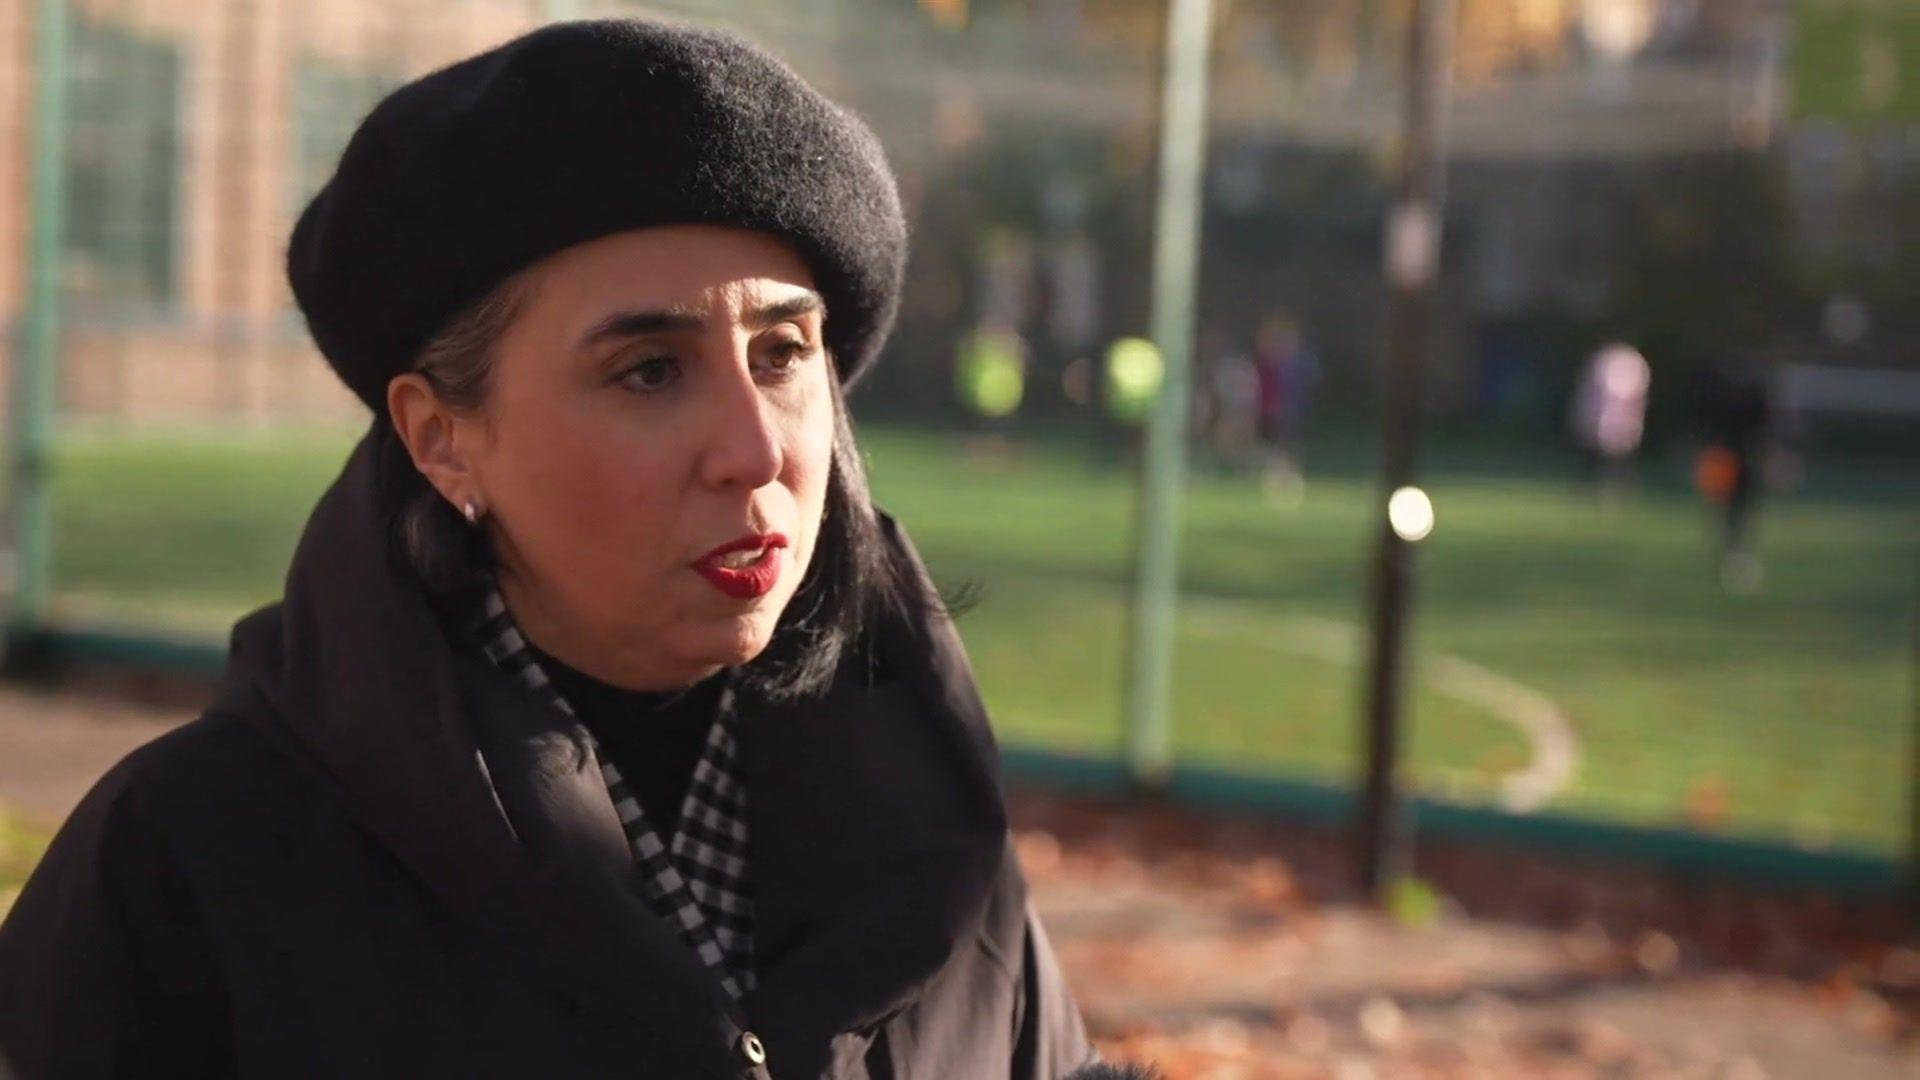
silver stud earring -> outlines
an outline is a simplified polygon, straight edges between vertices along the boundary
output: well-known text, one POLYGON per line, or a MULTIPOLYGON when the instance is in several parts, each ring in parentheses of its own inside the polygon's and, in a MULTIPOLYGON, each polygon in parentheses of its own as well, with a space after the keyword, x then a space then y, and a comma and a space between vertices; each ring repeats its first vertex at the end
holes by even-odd
POLYGON ((476 525, 480 515, 480 511, 474 500, 468 499, 463 503, 462 512, 469 525, 476 525))

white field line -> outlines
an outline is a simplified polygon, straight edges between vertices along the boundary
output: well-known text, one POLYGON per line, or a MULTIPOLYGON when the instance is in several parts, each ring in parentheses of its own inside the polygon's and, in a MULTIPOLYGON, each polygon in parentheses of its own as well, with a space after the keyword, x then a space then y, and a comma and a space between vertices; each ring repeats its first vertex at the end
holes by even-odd
MULTIPOLYGON (((1505 809, 1519 813, 1538 809, 1570 785, 1578 766, 1579 744, 1570 720, 1546 695, 1474 662, 1441 654, 1426 654, 1418 665, 1423 682, 1430 690, 1482 710, 1516 727, 1532 748, 1528 765, 1501 778, 1498 800, 1505 809)), ((1186 596, 1179 602, 1189 628, 1211 637, 1228 637, 1241 642, 1249 641, 1342 666, 1357 666, 1361 658, 1361 637, 1356 626, 1336 620, 1296 617, 1273 623, 1271 615, 1249 604, 1224 598, 1186 596)))
POLYGON ((1579 742, 1566 715, 1544 695, 1508 677, 1464 659, 1437 654, 1425 660, 1428 685, 1436 692, 1472 703, 1520 728, 1532 745, 1532 759, 1526 767, 1504 776, 1500 786, 1500 803, 1511 812, 1535 811, 1571 784, 1578 765, 1579 742))

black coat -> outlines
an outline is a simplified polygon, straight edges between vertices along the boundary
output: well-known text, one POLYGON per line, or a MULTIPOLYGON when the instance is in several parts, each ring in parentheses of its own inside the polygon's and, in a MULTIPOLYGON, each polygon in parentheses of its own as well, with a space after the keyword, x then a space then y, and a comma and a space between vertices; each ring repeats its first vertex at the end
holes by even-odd
MULTIPOLYGON (((220 694, 205 715, 128 755, 79 804, 0 927, 0 1052, 23 1078, 116 1075, 646 1077, 1055 1078, 1094 1059, 1094 1054, 1011 855, 993 738, 959 641, 947 623, 890 626, 879 637, 877 677, 842 677, 822 704, 743 713, 740 765, 748 787, 759 987, 737 1006, 670 928, 646 909, 629 848, 590 750, 557 712, 448 638, 421 595, 403 586, 380 544, 371 492, 376 440, 367 439, 316 509, 294 558, 283 600, 238 622, 220 694), (763 1041, 767 1063, 753 1065, 746 1032, 763 1041)), ((889 520, 889 542, 913 549, 889 520)))

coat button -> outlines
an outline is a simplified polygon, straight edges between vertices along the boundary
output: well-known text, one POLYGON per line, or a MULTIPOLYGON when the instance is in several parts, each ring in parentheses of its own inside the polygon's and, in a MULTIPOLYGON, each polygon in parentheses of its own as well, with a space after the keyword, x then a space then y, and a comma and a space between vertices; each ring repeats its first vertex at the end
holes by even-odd
POLYGON ((744 1058, 751 1064, 757 1066, 763 1064, 766 1060, 767 1055, 763 1044, 755 1034, 749 1031, 741 1034, 738 1041, 739 1050, 744 1058))

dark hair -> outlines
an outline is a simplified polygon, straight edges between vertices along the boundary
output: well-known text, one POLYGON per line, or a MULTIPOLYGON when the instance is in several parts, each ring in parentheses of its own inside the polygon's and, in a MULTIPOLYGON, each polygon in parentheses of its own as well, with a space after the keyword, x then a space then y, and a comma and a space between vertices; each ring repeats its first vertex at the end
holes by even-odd
POLYGON ((1065 1080, 1162 1080, 1162 1075, 1155 1066, 1148 1064, 1119 1064, 1096 1062, 1075 1070, 1065 1080))
MULTIPOLYGON (((768 700, 783 701, 824 692, 843 663, 851 660, 866 631, 883 614, 943 613, 948 606, 886 540, 875 512, 836 364, 829 363, 834 428, 830 470, 819 535, 806 575, 778 621, 772 638, 762 653, 737 671, 735 686, 768 700)), ((403 447, 395 446, 383 481, 391 542, 395 558, 418 578, 430 600, 450 619, 470 618, 490 580, 494 557, 485 529, 470 526, 413 465, 403 447)), ((498 342, 525 302, 529 288, 524 274, 508 279, 437 332, 417 357, 413 370, 423 375, 443 402, 457 409, 478 409, 488 395, 498 342)), ((388 422, 384 433, 397 445, 399 440, 388 422)))

